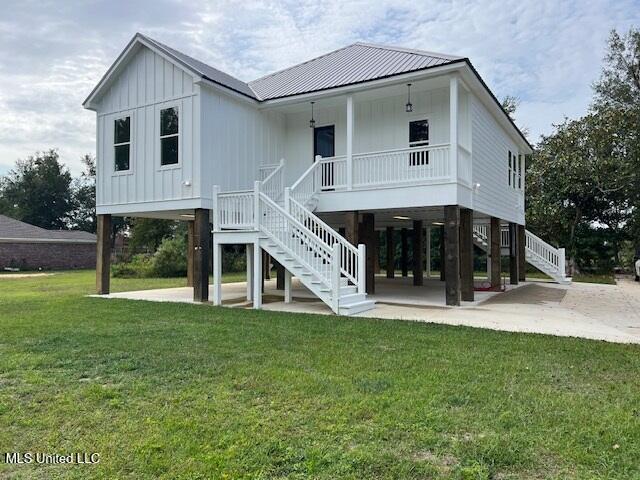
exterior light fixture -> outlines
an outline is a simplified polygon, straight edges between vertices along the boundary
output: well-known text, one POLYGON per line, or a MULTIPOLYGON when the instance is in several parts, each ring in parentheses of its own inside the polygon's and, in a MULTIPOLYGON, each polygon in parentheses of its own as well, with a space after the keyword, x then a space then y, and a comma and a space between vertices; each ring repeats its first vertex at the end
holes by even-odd
POLYGON ((401 216, 397 215, 399 216, 395 216, 392 218, 399 220, 411 220, 411 218, 406 216, 401 216))
POLYGON ((410 100, 410 88, 412 84, 410 83, 407 84, 408 90, 408 98, 407 102, 405 106, 405 110, 407 113, 411 113, 413 110, 413 106, 410 100))
POLYGON ((316 123, 314 119, 314 101, 311 102, 311 119, 309 122, 309 127, 313 129, 314 128, 315 128, 316 123))
POLYGON ((437 226, 442 226, 445 224, 442 222, 432 222, 432 225, 437 226))

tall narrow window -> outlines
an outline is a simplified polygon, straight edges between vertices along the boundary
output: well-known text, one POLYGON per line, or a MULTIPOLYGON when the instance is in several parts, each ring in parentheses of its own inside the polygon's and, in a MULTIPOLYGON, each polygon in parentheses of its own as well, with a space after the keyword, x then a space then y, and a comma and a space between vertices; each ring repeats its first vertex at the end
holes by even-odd
POLYGON ((127 116, 114 121, 114 167, 115 171, 125 171, 130 169, 130 147, 131 143, 130 126, 130 117, 127 116))
POLYGON ((168 108, 160 110, 160 122, 161 166, 177 164, 179 161, 179 116, 177 107, 168 108))
POLYGON ((518 154, 518 188, 521 189, 523 188, 522 180, 523 168, 523 156, 520 154, 518 154))
POLYGON ((512 164, 512 156, 511 151, 508 151, 508 185, 511 186, 512 186, 512 173, 513 169, 512 164))
MULTIPOLYGON (((409 147, 416 148, 423 147, 429 145, 429 123, 428 119, 413 121, 409 122, 409 147)), ((410 153, 409 162, 410 166, 427 165, 429 161, 428 153, 430 152, 422 150, 423 151, 413 152, 410 153)))

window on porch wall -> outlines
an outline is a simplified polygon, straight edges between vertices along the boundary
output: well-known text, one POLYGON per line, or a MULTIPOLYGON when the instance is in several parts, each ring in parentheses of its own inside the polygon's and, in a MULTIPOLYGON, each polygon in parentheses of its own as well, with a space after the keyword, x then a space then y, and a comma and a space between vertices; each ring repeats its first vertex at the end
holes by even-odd
MULTIPOLYGON (((409 122, 409 147, 420 147, 429 145, 429 123, 428 119, 423 119, 409 122)), ((409 158, 409 166, 417 166, 428 165, 429 161, 429 151, 420 151, 418 152, 411 152, 409 158)))

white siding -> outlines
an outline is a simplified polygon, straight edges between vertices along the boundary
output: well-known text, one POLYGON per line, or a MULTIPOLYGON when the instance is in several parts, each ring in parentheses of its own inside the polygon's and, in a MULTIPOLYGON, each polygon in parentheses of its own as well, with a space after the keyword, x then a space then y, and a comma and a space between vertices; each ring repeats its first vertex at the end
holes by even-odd
POLYGON ((471 109, 472 121, 472 144, 473 184, 479 183, 480 187, 474 196, 473 205, 474 210, 509 221, 524 223, 524 201, 522 192, 509 186, 508 181, 508 152, 519 153, 517 144, 497 122, 482 103, 472 95, 471 109))
POLYGON ((97 206, 106 213, 109 206, 140 203, 149 205, 155 202, 191 199, 199 197, 199 183, 193 180, 199 177, 198 136, 194 125, 199 115, 198 87, 194 85, 192 76, 149 49, 142 46, 113 82, 100 101, 97 111, 97 206), (179 140, 180 164, 171 168, 160 168, 159 137, 159 110, 167 106, 177 106, 179 110, 179 140), (114 120, 126 115, 131 115, 131 151, 129 172, 114 172, 114 120), (187 181, 193 186, 184 186, 187 181))
MULTIPOLYGON (((360 153, 408 147, 409 137, 409 121, 428 118, 430 127, 430 143, 436 144, 449 142, 449 117, 448 88, 411 93, 414 112, 410 114, 405 112, 406 96, 402 95, 362 101, 355 97, 354 102, 354 134, 353 153, 360 153)), ((313 160, 313 133, 309 127, 310 113, 310 111, 286 115, 286 141, 285 152, 287 181, 291 185, 309 166, 313 160)), ((316 126, 335 125, 335 155, 344 155, 346 151, 346 100, 343 106, 322 108, 322 102, 317 103, 314 115, 316 126)))
POLYGON ((202 88, 202 164, 203 172, 201 177, 203 198, 211 198, 212 185, 219 185, 222 191, 248 189, 253 187, 253 182, 258 179, 258 166, 276 163, 284 156, 284 117, 281 113, 260 111, 257 107, 245 101, 207 87, 202 88))

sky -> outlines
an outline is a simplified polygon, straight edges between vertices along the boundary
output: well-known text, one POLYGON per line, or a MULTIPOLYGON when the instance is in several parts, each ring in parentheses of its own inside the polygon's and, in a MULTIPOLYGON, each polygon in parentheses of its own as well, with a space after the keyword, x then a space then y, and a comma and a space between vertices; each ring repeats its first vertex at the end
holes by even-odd
POLYGON ((57 148, 63 161, 75 175, 81 171, 80 156, 95 152, 95 113, 82 109, 82 102, 135 33, 139 31, 241 79, 247 81, 357 41, 363 41, 467 56, 499 99, 512 94, 521 100, 515 117, 519 126, 527 128, 533 144, 566 117, 575 118, 586 113, 591 97, 591 84, 598 78, 608 34, 613 27, 623 32, 633 25, 640 28, 640 0, 435 1, 395 0, 341 2, 336 0, 310 1, 306 0, 252 1, 143 0, 139 1, 62 0, 54 1, 4 0, 0 26, 0 174, 6 173, 18 159, 49 148, 57 148))

